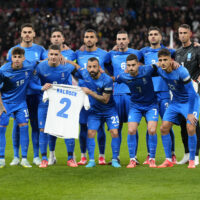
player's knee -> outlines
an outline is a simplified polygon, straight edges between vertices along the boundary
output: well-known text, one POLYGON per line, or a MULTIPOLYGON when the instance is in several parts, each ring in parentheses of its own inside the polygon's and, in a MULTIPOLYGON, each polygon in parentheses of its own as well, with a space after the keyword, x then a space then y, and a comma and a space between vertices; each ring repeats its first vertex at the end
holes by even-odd
POLYGON ((169 132, 169 128, 164 125, 161 125, 160 128, 161 134, 164 135, 168 134, 169 132))
POLYGON ((191 124, 187 124, 187 131, 188 135, 192 136, 193 135, 196 133, 196 126, 195 126, 191 124))
POLYGON ((129 128, 128 130, 128 134, 131 135, 136 135, 137 129, 129 128))
POLYGON ((42 128, 41 127, 40 132, 44 132, 44 129, 42 128))
POLYGON ((148 131, 149 135, 153 135, 156 134, 156 127, 152 127, 154 126, 150 127, 149 126, 148 131))
POLYGON ((94 138, 96 134, 96 130, 88 130, 88 138, 94 138))
POLYGON ((118 130, 116 129, 112 129, 110 130, 111 136, 111 137, 116 138, 120 135, 118 135, 118 130))
POLYGON ((19 127, 23 127, 28 125, 28 123, 22 123, 17 125, 19 125, 19 127))
POLYGON ((8 126, 4 125, 0 125, 0 127, 5 127, 6 128, 8 126))

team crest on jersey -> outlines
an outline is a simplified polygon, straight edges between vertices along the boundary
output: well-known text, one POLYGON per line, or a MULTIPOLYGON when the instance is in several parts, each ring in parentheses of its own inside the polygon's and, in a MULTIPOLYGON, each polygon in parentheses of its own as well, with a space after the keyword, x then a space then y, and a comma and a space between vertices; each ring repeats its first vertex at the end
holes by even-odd
POLYGON ((147 84, 146 78, 142 78, 144 84, 147 84))
POLYGON ((25 76, 27 79, 28 75, 28 72, 25 72, 25 76))
POLYGON ((38 59, 39 59, 39 56, 37 52, 35 52, 35 58, 38 59))

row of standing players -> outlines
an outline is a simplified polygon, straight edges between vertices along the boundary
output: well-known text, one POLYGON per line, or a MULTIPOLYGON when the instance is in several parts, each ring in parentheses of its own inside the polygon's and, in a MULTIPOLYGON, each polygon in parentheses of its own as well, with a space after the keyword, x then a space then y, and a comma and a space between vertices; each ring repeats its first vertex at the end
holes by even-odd
MULTIPOLYGON (((84 35, 84 42, 85 48, 83 51, 79 50, 74 53, 72 50, 64 50, 64 36, 61 30, 57 29, 54 30, 51 35, 51 43, 59 45, 62 51, 61 52, 64 58, 70 60, 76 60, 81 67, 86 67, 88 59, 92 57, 97 57, 100 65, 104 70, 104 67, 116 77, 118 75, 124 72, 126 68, 126 59, 128 55, 133 54, 137 55, 138 59, 143 61, 145 65, 155 63, 158 61, 158 52, 161 48, 165 48, 161 43, 162 38, 160 30, 156 27, 151 27, 148 32, 148 38, 150 43, 150 47, 146 47, 140 50, 140 51, 128 48, 129 41, 127 33, 123 31, 118 32, 116 39, 117 49, 109 52, 109 53, 97 47, 96 45, 98 41, 95 31, 91 30, 87 30, 84 35), (106 63, 112 63, 112 67, 107 67, 106 63)), ((192 70, 188 69, 193 79, 198 80, 199 71, 198 66, 198 47, 194 47, 190 40, 191 32, 188 26, 179 27, 179 37, 183 45, 181 49, 176 52, 174 50, 170 50, 172 55, 178 62, 187 67, 187 63, 193 63, 192 70)), ((36 35, 32 26, 27 24, 22 26, 21 33, 22 42, 18 46, 24 48, 26 59, 36 60, 37 61, 44 60, 47 56, 47 52, 40 46, 33 43, 33 39, 36 35)), ((33 163, 38 165, 40 164, 39 153, 39 136, 37 116, 36 109, 37 111, 38 98, 34 91, 28 91, 27 97, 27 101, 32 129, 32 135, 34 154, 34 158, 33 163)), ((121 139, 121 133, 123 122, 127 122, 128 111, 128 107, 130 99, 130 89, 124 84, 114 83, 114 97, 117 107, 120 125, 118 131, 121 139)), ((168 88, 165 83, 165 87, 160 77, 153 78, 154 86, 154 90, 156 93, 159 106, 159 112, 162 117, 170 100, 168 88)), ((87 161, 86 156, 87 126, 86 115, 85 111, 82 111, 80 117, 80 135, 81 161, 77 164, 86 164, 87 161)), ((19 164, 19 132, 16 121, 14 123, 13 136, 14 158, 10 165, 19 164)), ((98 139, 100 155, 99 156, 99 164, 105 164, 104 151, 105 153, 105 133, 103 123, 98 130, 98 139)), ((77 165, 73 158, 74 140, 65 140, 68 152, 68 165, 71 166, 78 166, 77 165)), ((55 146, 56 138, 50 136, 49 141, 50 153, 48 165, 52 165, 56 162, 55 153, 55 146)), ((189 160, 189 152, 186 140, 187 140, 187 132, 184 137, 185 154, 184 159, 179 163, 182 164, 189 160)), ((172 152, 174 161, 176 163, 174 151, 174 138, 172 128, 170 132, 173 143, 172 152)), ((197 145, 196 158, 195 156, 196 164, 198 164, 198 153, 199 145, 197 145)), ((47 160, 45 150, 42 154, 42 160, 47 160)), ((11 49, 8 54, 8 60, 11 59, 11 49)), ((145 164, 149 164, 149 154, 145 163, 145 164)), ((182 132, 187 129, 182 128, 182 132)), ((147 134, 147 142, 148 138, 149 134, 147 134)), ((46 162, 43 166, 47 166, 46 162)), ((186 124, 183 121, 182 124, 186 124)), ((149 152, 148 144, 147 147, 149 152)))

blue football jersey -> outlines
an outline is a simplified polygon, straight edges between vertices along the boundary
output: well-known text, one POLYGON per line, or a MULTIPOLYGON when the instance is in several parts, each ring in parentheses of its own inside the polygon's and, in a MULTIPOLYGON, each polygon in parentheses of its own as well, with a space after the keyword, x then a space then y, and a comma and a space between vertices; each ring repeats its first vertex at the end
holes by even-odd
POLYGON ((104 71, 105 67, 105 63, 108 63, 109 61, 109 57, 107 52, 106 51, 99 48, 96 49, 98 50, 93 51, 89 52, 91 51, 82 51, 78 50, 75 52, 76 54, 77 63, 82 67, 80 68, 85 68, 87 67, 88 59, 92 57, 96 57, 99 61, 99 64, 104 71))
MULTIPOLYGON (((74 51, 70 49, 69 50, 65 50, 61 51, 61 53, 64 57, 67 61, 68 60, 75 61, 76 59, 76 55, 74 51)), ((69 82, 70 80, 70 86, 72 83, 72 78, 70 74, 69 82)), ((48 50, 47 50, 45 55, 46 57, 47 59, 48 57, 48 50)))
MULTIPOLYGON (((39 62, 40 62, 40 61, 45 59, 45 54, 46 50, 41 46, 37 44, 33 43, 31 47, 21 47, 21 45, 19 44, 13 47, 8 51, 7 58, 8 61, 11 61, 11 53, 13 48, 18 47, 19 47, 25 50, 25 59, 30 61, 39 62)), ((38 91, 35 91, 30 88, 28 88, 27 93, 27 95, 38 94, 38 91)), ((38 79, 38 83, 39 85, 39 81, 38 79)))
MULTIPOLYGON (((184 81, 190 79, 190 77, 189 73, 185 67, 181 66, 178 69, 174 70, 170 73, 168 73, 163 70, 162 70, 159 66, 157 71, 158 73, 166 82, 173 95, 172 103, 173 102, 175 102, 184 103, 189 101, 189 94, 187 94, 191 91, 187 91, 184 81)), ((195 92, 194 96, 195 94, 194 98, 196 98, 197 94, 195 92)))
POLYGON ((148 66, 140 66, 138 69, 138 75, 136 76, 132 76, 128 73, 123 73, 119 75, 116 77, 116 81, 120 83, 125 83, 129 88, 131 92, 131 102, 132 102, 140 107, 140 106, 144 105, 145 106, 151 105, 151 104, 156 102, 156 99, 155 94, 153 88, 153 84, 151 75, 154 70, 151 65, 146 65, 148 66))
POLYGON ((69 84, 69 80, 70 75, 75 68, 73 65, 66 63, 68 64, 62 65, 60 64, 59 66, 55 67, 49 66, 48 61, 46 60, 41 62, 37 65, 36 70, 37 76, 39 77, 42 85, 46 84, 44 83, 62 84, 69 84))
POLYGON ((113 94, 113 80, 107 74, 103 73, 102 73, 98 79, 92 79, 92 78, 88 72, 87 69, 82 68, 77 71, 80 73, 84 80, 84 84, 81 85, 85 87, 86 87, 95 92, 99 95, 102 95, 103 93, 107 93, 111 94, 109 101, 107 104, 105 104, 101 102, 89 95, 90 103, 91 107, 90 110, 93 111, 100 113, 109 112, 114 105, 115 107, 115 101, 114 103, 112 92, 113 94))
POLYGON ((26 97, 26 93, 27 87, 33 74, 34 69, 36 65, 36 62, 31 62, 26 60, 23 62, 23 66, 22 69, 17 70, 13 70, 13 69, 11 65, 13 64, 10 62, 7 63, 0 68, 0 85, 2 85, 1 90, 2 98, 3 102, 8 103, 19 104, 24 101, 25 101, 26 97))
MULTIPOLYGON (((144 61, 144 63, 145 65, 154 64, 158 62, 158 51, 163 48, 167 48, 165 46, 161 45, 161 48, 154 49, 150 47, 145 47, 140 50, 141 53, 143 57, 144 61)), ((154 86, 154 90, 155 92, 164 91, 169 91, 168 87, 165 81, 159 76, 155 77, 152 77, 154 86)), ((172 57, 174 56, 175 52, 175 50, 173 49, 168 49, 170 52, 172 57)))
POLYGON ((45 55, 46 51, 43 47, 34 43, 33 43, 31 47, 21 47, 21 45, 19 44, 11 48, 8 52, 7 57, 7 61, 11 61, 11 53, 13 48, 18 47, 19 47, 25 50, 25 56, 26 60, 34 61, 38 61, 38 62, 45 59, 45 55))
MULTIPOLYGON (((127 56, 131 54, 135 54, 138 58, 139 61, 141 58, 141 54, 139 50, 134 50, 136 49, 127 48, 129 49, 125 52, 115 51, 110 51, 109 54, 110 59, 112 64, 113 74, 115 77, 122 73, 124 73, 124 71, 126 68, 126 60, 127 56)), ((114 95, 119 94, 130 93, 130 91, 127 85, 123 83, 114 82, 114 95)))

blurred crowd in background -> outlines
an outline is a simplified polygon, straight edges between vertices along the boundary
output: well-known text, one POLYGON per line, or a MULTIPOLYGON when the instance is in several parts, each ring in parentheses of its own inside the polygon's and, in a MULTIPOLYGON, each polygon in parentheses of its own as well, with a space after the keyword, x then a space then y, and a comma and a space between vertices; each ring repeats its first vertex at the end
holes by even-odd
POLYGON ((36 37, 34 42, 48 48, 50 41, 50 34, 52 29, 56 27, 62 28, 66 38, 65 42, 71 49, 76 50, 82 45, 83 37, 83 32, 88 28, 92 28, 97 31, 99 40, 98 46, 106 50, 110 50, 115 45, 116 33, 120 30, 125 30, 129 33, 130 41, 130 48, 139 49, 145 46, 149 45, 147 39, 147 29, 151 26, 157 26, 162 30, 163 40, 163 44, 167 46, 169 45, 169 38, 170 30, 174 30, 174 48, 178 48, 180 44, 177 37, 177 29, 180 24, 186 23, 190 25, 192 29, 194 41, 199 41, 200 37, 200 2, 197 0, 172 1, 172 0, 115 0, 108 1, 104 0, 67 0, 69 1, 61 0, 9 0, 5 1, 0 1, 0 61, 1 65, 5 61, 8 49, 20 42, 20 25, 26 22, 31 22, 35 27, 37 37, 36 37))

